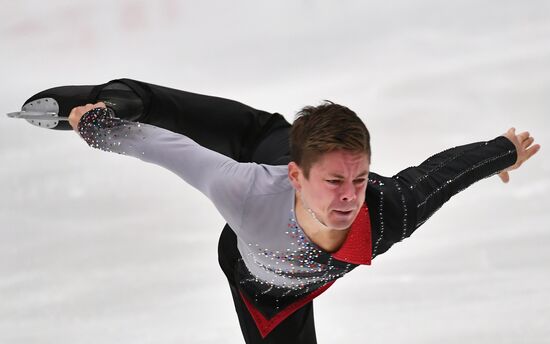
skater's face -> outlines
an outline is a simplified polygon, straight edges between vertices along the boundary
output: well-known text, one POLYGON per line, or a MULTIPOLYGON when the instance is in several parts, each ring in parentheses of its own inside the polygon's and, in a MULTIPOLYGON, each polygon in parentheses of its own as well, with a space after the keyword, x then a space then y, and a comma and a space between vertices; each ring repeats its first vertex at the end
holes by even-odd
POLYGON ((311 166, 308 179, 306 178, 301 168, 292 161, 289 165, 289 177, 298 194, 298 199, 303 201, 306 207, 311 209, 319 220, 329 228, 339 230, 346 230, 351 226, 365 200, 365 195, 370 164, 370 160, 367 154, 338 150, 323 154, 319 160, 311 166))

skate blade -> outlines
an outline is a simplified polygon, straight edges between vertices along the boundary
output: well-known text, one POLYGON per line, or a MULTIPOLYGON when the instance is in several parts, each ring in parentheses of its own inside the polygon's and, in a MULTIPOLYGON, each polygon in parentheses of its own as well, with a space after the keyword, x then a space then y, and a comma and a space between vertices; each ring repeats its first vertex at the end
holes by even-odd
POLYGON ((58 120, 56 121, 68 120, 68 118, 60 117, 57 116, 57 113, 53 112, 28 111, 21 111, 17 112, 7 113, 7 116, 11 118, 16 118, 34 120, 58 120))
POLYGON ((68 117, 58 117, 59 110, 59 106, 56 100, 52 98, 40 98, 42 99, 37 99, 26 104, 22 107, 22 111, 9 113, 6 115, 11 118, 20 118, 25 120, 33 125, 44 128, 50 129, 56 127, 60 121, 68 121, 68 117))

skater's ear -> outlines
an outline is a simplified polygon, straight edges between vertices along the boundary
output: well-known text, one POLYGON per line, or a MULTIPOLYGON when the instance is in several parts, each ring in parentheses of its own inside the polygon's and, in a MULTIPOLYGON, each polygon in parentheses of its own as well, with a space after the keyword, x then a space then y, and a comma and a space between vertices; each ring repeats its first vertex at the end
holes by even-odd
POLYGON ((293 161, 291 161, 288 165, 288 177, 292 185, 297 191, 301 191, 301 184, 304 177, 303 171, 298 165, 298 164, 293 161))

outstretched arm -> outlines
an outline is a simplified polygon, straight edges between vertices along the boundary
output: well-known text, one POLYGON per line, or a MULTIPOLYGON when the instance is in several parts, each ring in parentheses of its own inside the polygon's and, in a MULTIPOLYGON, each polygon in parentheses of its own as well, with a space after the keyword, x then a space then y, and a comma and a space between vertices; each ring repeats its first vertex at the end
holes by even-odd
POLYGON ((69 119, 72 126, 91 147, 135 157, 141 160, 164 167, 173 172, 207 196, 234 230, 238 231, 241 225, 242 206, 257 175, 263 171, 262 166, 252 163, 239 163, 230 158, 201 146, 186 136, 158 127, 142 123, 127 121, 111 117, 111 110, 105 108, 104 104, 98 103, 75 108, 69 119))
POLYGON ((511 129, 505 134, 487 142, 479 142, 453 148, 434 155, 419 165, 407 168, 390 178, 371 173, 367 190, 367 197, 373 232, 373 256, 383 253, 393 245, 409 236, 421 225, 425 222, 446 202, 453 196, 477 181, 498 173, 505 182, 508 172, 517 168, 532 156, 540 149, 540 145, 532 145, 535 140, 526 133, 517 134, 511 129))

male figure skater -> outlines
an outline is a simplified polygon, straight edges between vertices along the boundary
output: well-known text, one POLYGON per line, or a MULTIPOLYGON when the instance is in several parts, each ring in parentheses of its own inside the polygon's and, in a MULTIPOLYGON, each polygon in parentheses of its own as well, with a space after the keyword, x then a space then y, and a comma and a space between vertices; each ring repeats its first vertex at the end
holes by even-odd
POLYGON ((193 94, 129 80, 114 82, 130 87, 144 104, 142 114, 123 116, 125 108, 112 102, 117 116, 137 120, 143 123, 113 117, 113 111, 100 103, 73 108, 70 115, 70 124, 90 146, 133 156, 169 169, 210 198, 228 223, 221 235, 219 247, 219 262, 229 282, 246 343, 316 343, 312 300, 332 285, 334 281, 361 264, 370 264, 372 258, 388 250, 393 244, 409 236, 453 195, 477 181, 497 173, 507 182, 509 170, 516 169, 541 148, 527 132, 516 135, 514 129, 492 140, 453 148, 433 156, 418 166, 403 170, 390 179, 370 172, 370 146, 368 130, 354 112, 343 106, 330 103, 303 108, 290 130, 290 158, 286 139, 288 127, 279 115, 262 112, 232 101, 193 94), (238 161, 254 160, 270 164, 243 163, 238 161), (158 107, 175 110, 163 115, 158 107))

